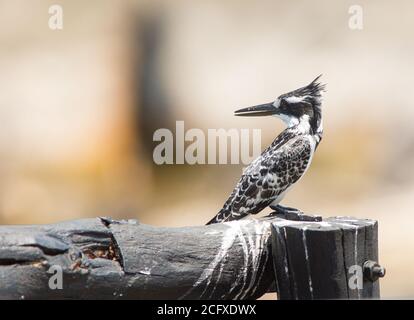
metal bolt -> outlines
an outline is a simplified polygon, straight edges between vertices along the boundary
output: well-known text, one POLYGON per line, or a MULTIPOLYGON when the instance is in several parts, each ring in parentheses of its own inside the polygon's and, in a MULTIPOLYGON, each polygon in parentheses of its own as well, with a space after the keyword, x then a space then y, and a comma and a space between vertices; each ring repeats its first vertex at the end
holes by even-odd
POLYGON ((372 282, 377 281, 379 277, 380 278, 384 277, 386 272, 385 268, 384 268, 374 261, 369 260, 364 262, 363 267, 363 273, 365 278, 372 282))

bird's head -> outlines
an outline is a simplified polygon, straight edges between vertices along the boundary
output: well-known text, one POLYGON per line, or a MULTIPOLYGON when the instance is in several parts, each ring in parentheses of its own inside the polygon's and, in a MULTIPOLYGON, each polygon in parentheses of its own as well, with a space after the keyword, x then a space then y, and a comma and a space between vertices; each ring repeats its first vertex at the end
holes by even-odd
POLYGON ((325 86, 319 83, 318 80, 321 77, 319 76, 306 86, 281 95, 274 101, 269 103, 245 108, 235 111, 235 116, 263 116, 272 115, 278 117, 284 121, 289 127, 294 126, 304 121, 308 122, 314 133, 322 131, 321 95, 321 93, 325 86))

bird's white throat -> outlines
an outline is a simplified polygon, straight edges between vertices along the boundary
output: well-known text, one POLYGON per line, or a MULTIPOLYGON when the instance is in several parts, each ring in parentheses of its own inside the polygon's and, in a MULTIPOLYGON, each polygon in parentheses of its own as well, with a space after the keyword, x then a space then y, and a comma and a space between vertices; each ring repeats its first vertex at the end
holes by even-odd
POLYGON ((310 132, 310 127, 309 116, 307 115, 303 115, 303 116, 299 118, 293 116, 289 116, 282 114, 280 114, 276 116, 278 117, 286 124, 288 128, 291 128, 296 127, 298 131, 302 133, 306 133, 310 132))

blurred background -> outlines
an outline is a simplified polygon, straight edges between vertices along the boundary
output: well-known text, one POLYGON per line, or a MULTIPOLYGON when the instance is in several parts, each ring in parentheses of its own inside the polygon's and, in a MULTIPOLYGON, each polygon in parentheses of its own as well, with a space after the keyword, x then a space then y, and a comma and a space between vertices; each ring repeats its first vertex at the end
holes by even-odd
POLYGON ((243 165, 155 165, 152 156, 154 130, 169 127, 174 133, 176 120, 184 120, 186 129, 261 128, 263 149, 283 128, 283 123, 273 118, 237 118, 232 115, 235 109, 274 100, 280 94, 305 85, 322 72, 327 88, 324 98, 324 137, 308 173, 284 200, 284 204, 325 216, 346 215, 379 220, 380 263, 387 268, 387 275, 381 282, 382 298, 414 298, 414 279, 409 277, 414 261, 414 128, 413 124, 414 78, 414 2, 410 1, 257 1, 126 1, 104 0, 86 1, 0 0, 0 224, 50 223, 70 219, 101 216, 139 219, 142 223, 164 226, 202 225, 219 210, 241 174, 243 165), (63 30, 49 29, 49 6, 59 3, 63 10, 63 30), (360 5, 363 12, 363 30, 354 30, 349 27, 350 5, 360 5))

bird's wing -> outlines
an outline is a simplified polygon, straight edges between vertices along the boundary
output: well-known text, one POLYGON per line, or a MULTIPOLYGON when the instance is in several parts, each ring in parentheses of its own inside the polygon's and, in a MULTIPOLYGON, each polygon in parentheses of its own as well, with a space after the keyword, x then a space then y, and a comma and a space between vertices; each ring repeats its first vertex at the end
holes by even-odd
POLYGON ((303 175, 307 168, 313 152, 311 142, 307 136, 299 136, 291 139, 281 146, 266 149, 263 154, 248 166, 230 196, 217 216, 210 223, 227 221, 239 219, 249 214, 255 214, 259 212, 269 205, 289 187, 299 179, 303 175))

